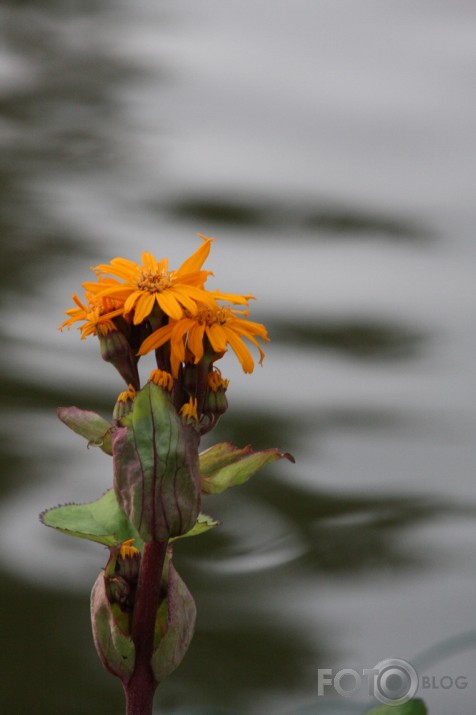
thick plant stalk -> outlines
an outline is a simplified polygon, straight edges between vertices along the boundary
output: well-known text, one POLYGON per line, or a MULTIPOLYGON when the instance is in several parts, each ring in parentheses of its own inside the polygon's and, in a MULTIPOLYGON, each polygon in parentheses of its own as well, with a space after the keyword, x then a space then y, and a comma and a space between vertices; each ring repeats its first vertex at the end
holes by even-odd
POLYGON ((135 667, 132 675, 128 681, 123 683, 126 699, 126 715, 152 715, 154 694, 158 684, 155 679, 150 664, 153 650, 156 613, 159 604, 162 575, 168 542, 150 542, 145 544, 142 556, 132 622, 131 634, 136 648, 136 656, 135 667))

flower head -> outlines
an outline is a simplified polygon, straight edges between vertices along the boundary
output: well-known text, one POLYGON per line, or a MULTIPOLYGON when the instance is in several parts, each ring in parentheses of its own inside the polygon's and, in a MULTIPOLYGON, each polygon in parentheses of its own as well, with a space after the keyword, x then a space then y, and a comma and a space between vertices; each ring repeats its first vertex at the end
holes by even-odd
POLYGON ((204 304, 200 304, 196 314, 187 316, 178 321, 170 320, 168 324, 153 332, 142 344, 138 354, 143 355, 161 346, 170 341, 172 374, 177 378, 180 365, 187 360, 198 365, 208 348, 207 342, 216 356, 221 357, 230 346, 238 358, 245 373, 251 373, 254 368, 254 361, 248 348, 244 342, 245 338, 250 341, 259 349, 261 365, 265 355, 256 338, 257 337, 266 342, 269 340, 266 329, 262 324, 246 320, 248 311, 239 311, 228 306, 211 308, 204 304))
POLYGON ((123 314, 123 309, 116 304, 113 300, 106 298, 96 298, 93 294, 86 292, 85 297, 86 303, 83 303, 75 293, 72 298, 77 308, 72 308, 64 312, 70 317, 59 326, 59 330, 63 330, 66 326, 69 329, 75 322, 82 321, 85 323, 80 327, 82 340, 91 335, 105 335, 116 330, 115 326, 112 319, 123 314))
POLYGON ((93 268, 98 276, 98 283, 84 283, 87 290, 95 294, 97 298, 109 297, 119 301, 123 304, 124 315, 132 315, 135 326, 148 318, 156 306, 165 314, 175 320, 181 319, 186 312, 193 315, 197 312, 197 302, 200 301, 212 307, 216 304, 212 294, 204 290, 203 285, 211 272, 200 270, 209 253, 212 239, 199 234, 203 241, 202 245, 181 266, 177 271, 169 270, 167 258, 158 260, 148 252, 142 252, 142 264, 138 264, 130 260, 122 258, 113 258, 109 264, 102 264, 93 268), (114 276, 113 280, 104 276, 114 276))

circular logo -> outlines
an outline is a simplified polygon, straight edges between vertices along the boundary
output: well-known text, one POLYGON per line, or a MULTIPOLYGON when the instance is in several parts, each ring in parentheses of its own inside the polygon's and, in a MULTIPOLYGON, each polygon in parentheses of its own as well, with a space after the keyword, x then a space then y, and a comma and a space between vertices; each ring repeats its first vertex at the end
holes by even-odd
POLYGON ((374 693, 375 698, 380 702, 387 705, 398 705, 403 704, 410 700, 416 693, 418 688, 418 676, 412 665, 403 659, 394 658, 384 660, 380 662, 375 666, 374 693))

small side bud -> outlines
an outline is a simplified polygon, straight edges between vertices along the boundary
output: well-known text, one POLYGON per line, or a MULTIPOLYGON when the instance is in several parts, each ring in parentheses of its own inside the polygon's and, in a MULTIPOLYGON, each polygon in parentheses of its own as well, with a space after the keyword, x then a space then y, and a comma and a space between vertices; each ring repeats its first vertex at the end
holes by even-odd
POLYGON ((128 385, 132 385, 137 391, 140 387, 140 382, 137 365, 138 360, 126 336, 118 330, 113 330, 103 335, 98 333, 101 355, 106 362, 112 363, 128 385))
POLYGON ((132 409, 132 405, 136 394, 136 391, 132 384, 129 384, 129 389, 120 393, 116 401, 113 412, 113 419, 118 422, 124 417, 129 414, 132 409))
POLYGON ((126 579, 120 576, 112 576, 105 579, 106 587, 106 594, 108 599, 111 604, 118 604, 122 610, 128 610, 132 607, 131 602, 131 589, 126 579))
MULTIPOLYGON (((117 604, 124 613, 129 613, 132 611, 134 604, 141 559, 141 555, 138 549, 131 545, 134 539, 129 540, 110 548, 110 556, 104 571, 104 575, 106 587, 106 593, 111 605, 117 604)), ((129 619, 120 617, 120 625, 129 633, 129 619)))
POLYGON ((112 424, 94 412, 82 410, 73 406, 71 407, 58 407, 57 414, 60 420, 73 431, 88 440, 88 446, 92 445, 100 447, 106 453, 112 456, 111 431, 112 424))
POLYGON ((120 548, 116 564, 116 571, 130 583, 135 585, 137 582, 140 567, 141 557, 140 551, 131 544, 135 539, 131 538, 123 542, 120 548))
POLYGON ((229 380, 222 378, 221 373, 217 368, 213 368, 208 374, 207 387, 207 391, 205 397, 203 409, 203 413, 207 415, 218 417, 225 413, 228 407, 226 392, 229 384, 229 380))

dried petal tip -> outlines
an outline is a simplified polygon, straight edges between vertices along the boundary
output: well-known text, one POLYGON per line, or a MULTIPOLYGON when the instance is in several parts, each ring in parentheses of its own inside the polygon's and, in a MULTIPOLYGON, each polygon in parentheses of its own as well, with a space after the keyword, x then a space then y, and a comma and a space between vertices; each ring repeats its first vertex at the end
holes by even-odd
POLYGON ((140 551, 135 547, 131 543, 135 541, 134 537, 123 542, 120 548, 119 555, 122 559, 132 558, 140 555, 140 551))
POLYGON ((216 392, 220 390, 226 391, 229 385, 229 380, 222 377, 221 372, 215 367, 208 375, 208 386, 212 391, 216 392))
POLYGON ((198 423, 198 413, 197 398, 191 397, 188 402, 183 405, 180 410, 180 414, 183 420, 187 422, 191 422, 198 423))
POLYGON ((133 402, 135 398, 136 394, 136 390, 132 384, 129 384, 129 389, 121 392, 118 396, 113 412, 113 418, 117 421, 121 420, 125 416, 131 411, 133 402))
POLYGON ((154 369, 150 375, 149 380, 163 389, 171 392, 174 384, 172 375, 166 371, 158 369, 154 369))

